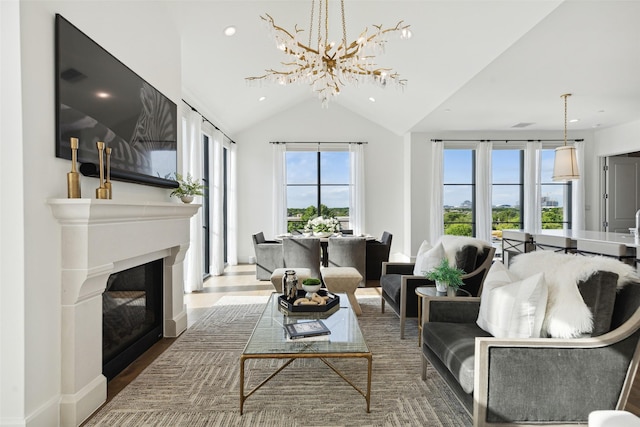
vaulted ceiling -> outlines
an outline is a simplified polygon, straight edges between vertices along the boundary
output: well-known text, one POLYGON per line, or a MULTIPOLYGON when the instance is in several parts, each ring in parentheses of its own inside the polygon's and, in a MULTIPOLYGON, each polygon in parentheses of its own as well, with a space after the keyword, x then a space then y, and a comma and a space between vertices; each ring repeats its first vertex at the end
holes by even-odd
MULTIPOLYGON (((376 25, 393 26, 401 20, 411 25, 413 36, 410 40, 391 39, 377 59, 378 65, 391 68, 409 81, 404 89, 382 88, 366 84, 345 87, 329 107, 336 103, 400 135, 409 132, 539 130, 561 130, 564 123, 562 93, 573 93, 568 101, 569 119, 580 119, 568 129, 588 129, 611 126, 640 119, 640 1, 590 0, 495 0, 412 0, 345 0, 347 39, 354 39, 366 27, 376 25)), ((293 30, 295 24, 308 31, 311 0, 254 1, 182 0, 167 2, 182 38, 182 75, 185 98, 231 136, 244 129, 316 96, 306 84, 283 86, 273 83, 247 84, 245 77, 262 75, 267 68, 279 68, 285 58, 259 17, 268 12, 282 28, 293 30), (238 30, 234 36, 226 37, 222 31, 231 24, 238 30)), ((330 0, 330 33, 340 39, 339 1, 330 0)))

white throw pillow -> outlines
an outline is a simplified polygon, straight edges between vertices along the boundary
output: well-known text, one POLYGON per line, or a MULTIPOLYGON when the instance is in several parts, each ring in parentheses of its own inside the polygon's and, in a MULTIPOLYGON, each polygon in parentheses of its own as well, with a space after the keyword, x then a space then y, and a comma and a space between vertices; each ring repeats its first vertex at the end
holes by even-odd
POLYGON ((422 265, 424 261, 425 254, 431 249, 432 249, 432 245, 426 240, 424 240, 419 248, 415 261, 413 275, 420 275, 422 270, 422 265))
POLYGON ((445 251, 443 245, 439 242, 435 247, 431 248, 420 256, 416 258, 416 263, 414 269, 414 275, 420 276, 424 276, 428 272, 440 264, 445 257, 445 251))
POLYGON ((483 285, 479 315, 477 321, 478 326, 498 338, 530 338, 540 337, 546 310, 548 292, 543 273, 538 273, 519 281, 516 275, 508 271, 501 262, 495 262, 492 266, 483 285))

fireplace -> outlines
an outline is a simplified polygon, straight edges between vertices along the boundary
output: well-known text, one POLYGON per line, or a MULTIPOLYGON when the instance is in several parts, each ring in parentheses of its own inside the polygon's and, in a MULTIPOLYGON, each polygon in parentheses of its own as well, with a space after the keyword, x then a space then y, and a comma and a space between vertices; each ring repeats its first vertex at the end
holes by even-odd
POLYGON ((160 259, 121 271, 110 275, 106 285, 106 289, 102 296, 102 347, 103 373, 109 382, 113 378, 153 345, 162 338, 162 285, 163 261, 160 259))
POLYGON ((110 359, 107 365, 112 362, 111 348, 108 355, 103 349, 103 309, 105 305, 125 304, 128 296, 131 305, 145 305, 145 316, 155 317, 159 323, 156 328, 142 334, 143 340, 156 339, 160 336, 177 337, 187 328, 187 321, 184 294, 183 261, 190 243, 189 232, 190 219, 201 205, 158 202, 121 202, 114 200, 76 199, 52 199, 47 202, 61 227, 61 370, 60 425, 78 426, 106 401, 107 377, 111 376, 110 366, 103 371, 103 361, 110 359), (154 279, 159 294, 147 295, 147 286, 114 284, 120 273, 149 264, 155 265, 150 275, 160 275, 160 279, 154 279), (144 303, 133 297, 144 289, 145 295, 144 303), (148 305, 158 309, 153 315, 146 313, 148 305), (103 299, 110 291, 119 292, 103 299))

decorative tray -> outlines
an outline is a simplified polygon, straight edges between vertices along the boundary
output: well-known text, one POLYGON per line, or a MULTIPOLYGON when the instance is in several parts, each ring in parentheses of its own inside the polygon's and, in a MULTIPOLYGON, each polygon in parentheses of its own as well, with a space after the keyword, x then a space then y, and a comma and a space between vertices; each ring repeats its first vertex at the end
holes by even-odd
MULTIPOLYGON (((294 305, 293 302, 289 301, 282 295, 278 296, 279 307, 290 313, 326 312, 339 305, 340 300, 339 296, 328 292, 323 288, 316 293, 321 296, 328 296, 327 303, 322 305, 294 305)), ((306 293, 304 290, 298 290, 297 294, 297 298, 301 298, 305 297, 306 293)))

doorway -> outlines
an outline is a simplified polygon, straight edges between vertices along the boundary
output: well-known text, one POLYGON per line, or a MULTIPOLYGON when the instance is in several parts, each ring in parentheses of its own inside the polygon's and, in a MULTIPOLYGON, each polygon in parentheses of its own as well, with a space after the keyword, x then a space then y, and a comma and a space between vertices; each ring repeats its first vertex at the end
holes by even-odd
POLYGON ((603 230, 610 232, 629 233, 629 228, 635 227, 635 215, 640 206, 640 152, 635 152, 622 155, 606 157, 604 161, 604 183, 605 193, 603 197, 604 209, 603 230))

